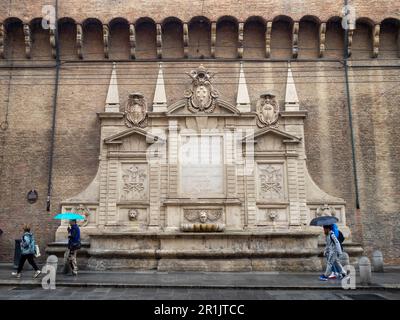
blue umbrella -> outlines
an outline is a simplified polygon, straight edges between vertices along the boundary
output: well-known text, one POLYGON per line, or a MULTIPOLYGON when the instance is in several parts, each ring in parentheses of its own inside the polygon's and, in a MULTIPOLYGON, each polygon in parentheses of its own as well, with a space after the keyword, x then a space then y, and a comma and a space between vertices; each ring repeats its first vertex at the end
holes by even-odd
POLYGON ((74 213, 68 212, 64 212, 66 213, 61 213, 56 215, 54 218, 54 219, 65 220, 84 220, 85 218, 84 216, 74 213))
POLYGON ((320 216, 322 217, 318 217, 311 220, 310 225, 313 226, 317 226, 332 225, 338 222, 338 220, 336 217, 330 216, 320 216))

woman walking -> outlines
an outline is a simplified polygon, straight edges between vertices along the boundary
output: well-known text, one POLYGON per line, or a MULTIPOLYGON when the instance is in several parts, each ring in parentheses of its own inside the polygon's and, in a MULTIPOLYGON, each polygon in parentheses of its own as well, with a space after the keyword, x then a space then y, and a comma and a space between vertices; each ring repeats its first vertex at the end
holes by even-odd
POLYGON ((21 249, 21 255, 18 267, 17 272, 13 272, 12 275, 18 278, 22 277, 21 276, 21 272, 25 263, 27 259, 29 263, 34 269, 35 270, 34 277, 35 278, 39 276, 41 272, 37 266, 34 260, 35 250, 35 242, 33 234, 30 231, 30 229, 29 225, 25 225, 23 229, 24 230, 24 234, 22 235, 21 244, 20 243, 21 249))

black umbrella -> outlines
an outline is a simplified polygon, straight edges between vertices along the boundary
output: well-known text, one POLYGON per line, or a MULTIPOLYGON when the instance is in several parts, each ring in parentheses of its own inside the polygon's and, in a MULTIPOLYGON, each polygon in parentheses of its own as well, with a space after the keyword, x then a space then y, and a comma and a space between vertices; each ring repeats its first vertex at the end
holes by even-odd
POLYGON ((332 225, 338 222, 338 220, 336 217, 330 216, 320 216, 322 217, 318 217, 311 220, 310 225, 313 226, 317 226, 332 225))

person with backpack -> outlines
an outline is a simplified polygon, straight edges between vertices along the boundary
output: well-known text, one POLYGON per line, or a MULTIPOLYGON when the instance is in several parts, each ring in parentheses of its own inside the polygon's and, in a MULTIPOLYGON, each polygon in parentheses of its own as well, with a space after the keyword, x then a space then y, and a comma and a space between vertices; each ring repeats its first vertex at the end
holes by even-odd
POLYGON ((72 271, 72 275, 76 276, 78 272, 77 261, 77 252, 81 247, 80 233, 80 229, 76 222, 76 220, 70 220, 70 227, 68 227, 68 247, 66 255, 67 257, 68 263, 70 264, 72 271))
POLYGON ((326 246, 324 251, 324 255, 327 260, 327 265, 325 273, 318 278, 322 281, 327 281, 332 272, 334 267, 340 278, 342 278, 347 275, 340 262, 339 258, 342 253, 342 247, 340 243, 333 230, 333 225, 324 225, 323 227, 326 238, 326 246))
MULTIPOLYGON (((343 246, 342 244, 345 238, 344 237, 341 231, 339 230, 337 225, 333 223, 332 227, 332 231, 333 231, 341 246, 342 252, 343 250, 343 246)), ((340 277, 340 271, 337 265, 335 263, 333 266, 331 275, 329 275, 328 279, 335 279, 339 277, 340 277)))
POLYGON ((22 236, 20 245, 21 249, 21 255, 18 267, 17 272, 12 272, 12 275, 17 278, 21 278, 21 272, 26 260, 28 260, 29 264, 34 268, 35 272, 33 277, 36 278, 41 274, 41 272, 36 264, 34 259, 35 253, 35 240, 33 235, 30 231, 29 225, 25 225, 23 228, 24 232, 22 236))

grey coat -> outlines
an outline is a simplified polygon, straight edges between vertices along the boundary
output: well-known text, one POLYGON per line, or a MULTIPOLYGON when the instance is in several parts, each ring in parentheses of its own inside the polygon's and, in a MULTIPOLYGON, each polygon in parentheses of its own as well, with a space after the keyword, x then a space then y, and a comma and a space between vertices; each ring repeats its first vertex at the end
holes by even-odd
POLYGON ((330 231, 328 235, 326 237, 326 246, 324 251, 324 255, 327 256, 331 256, 335 254, 337 254, 337 256, 340 256, 342 253, 342 251, 340 243, 336 237, 333 231, 330 231))

